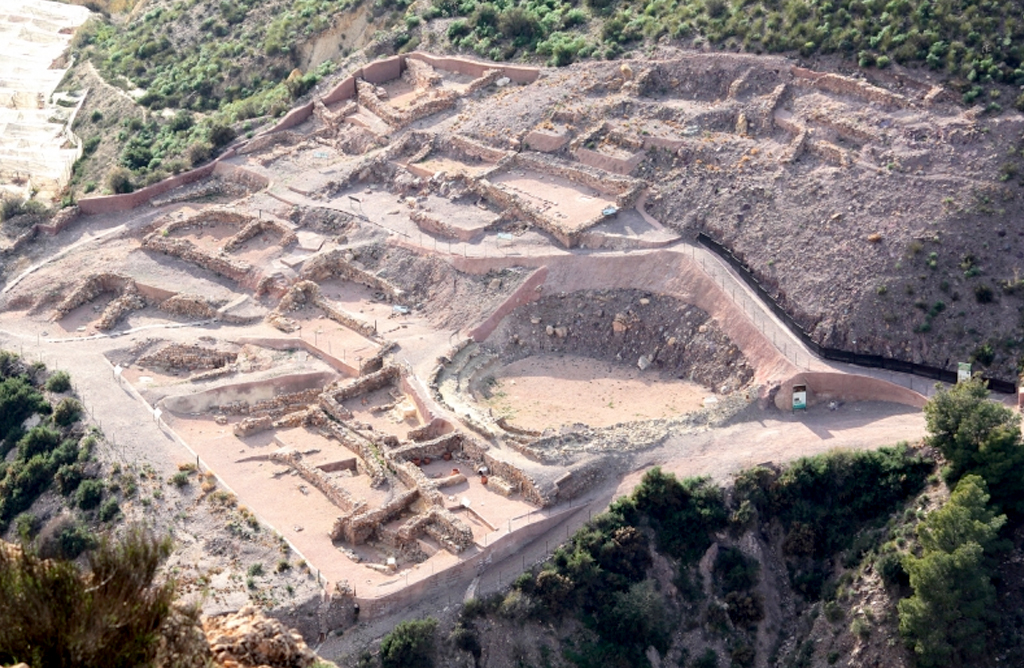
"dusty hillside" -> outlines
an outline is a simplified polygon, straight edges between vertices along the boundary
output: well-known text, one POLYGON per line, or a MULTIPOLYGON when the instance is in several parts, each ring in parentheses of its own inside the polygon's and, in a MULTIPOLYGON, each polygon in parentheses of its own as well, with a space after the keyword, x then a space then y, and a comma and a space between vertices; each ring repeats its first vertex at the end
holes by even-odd
POLYGON ((1019 231, 1013 223, 1024 201, 1020 178, 1023 118, 1017 111, 985 116, 979 108, 965 109, 942 84, 922 72, 902 71, 899 76, 837 77, 794 69, 794 61, 768 57, 686 54, 665 50, 648 58, 619 63, 587 63, 553 71, 534 86, 486 101, 476 113, 464 116, 458 130, 492 144, 507 145, 506 136, 522 141, 531 130, 569 140, 555 153, 570 159, 582 148, 613 159, 640 161, 630 173, 650 183, 649 211, 665 224, 692 236, 703 231, 735 252, 816 341, 829 346, 953 368, 957 361, 968 361, 1002 378, 1015 378, 1022 350, 1020 269, 1024 263, 1019 231))

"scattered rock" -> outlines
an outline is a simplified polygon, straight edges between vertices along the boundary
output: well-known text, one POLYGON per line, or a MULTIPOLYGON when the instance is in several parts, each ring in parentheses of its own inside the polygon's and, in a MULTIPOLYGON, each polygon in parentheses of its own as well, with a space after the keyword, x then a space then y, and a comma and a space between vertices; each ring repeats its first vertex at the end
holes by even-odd
POLYGON ((275 668, 307 668, 317 661, 316 654, 308 647, 300 634, 276 620, 268 618, 252 606, 247 606, 233 614, 206 618, 203 622, 203 629, 216 663, 222 666, 264 667, 275 668))

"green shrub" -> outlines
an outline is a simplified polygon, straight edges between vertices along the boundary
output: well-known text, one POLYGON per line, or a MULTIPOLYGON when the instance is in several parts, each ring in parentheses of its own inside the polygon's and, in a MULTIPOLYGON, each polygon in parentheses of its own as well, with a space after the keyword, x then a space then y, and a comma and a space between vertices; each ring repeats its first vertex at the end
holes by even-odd
POLYGON ((174 485, 180 488, 185 486, 190 483, 189 471, 178 471, 170 477, 170 482, 174 485))
POLYGON ((875 568, 884 583, 888 586, 906 586, 910 583, 907 574, 903 566, 901 558, 897 553, 889 552, 879 557, 875 564, 875 568))
POLYGON ((118 542, 104 539, 88 557, 88 567, 84 571, 67 558, 43 560, 31 550, 17 551, 0 550, 0 634, 0 665, 27 662, 34 666, 105 666, 124 668, 149 664, 156 654, 160 639, 159 630, 170 612, 174 593, 174 582, 156 583, 156 570, 170 552, 170 542, 157 540, 139 529, 134 529, 118 542))
POLYGON ((453 42, 471 33, 473 29, 465 19, 459 19, 452 22, 449 26, 446 34, 449 40, 453 41, 453 42))
POLYGON ((664 474, 658 466, 647 472, 632 497, 614 502, 611 509, 631 524, 636 524, 642 516, 648 519, 656 532, 659 549, 676 558, 689 562, 697 560, 712 543, 711 533, 725 527, 728 517, 721 489, 708 478, 689 478, 679 481, 671 474, 664 474))
POLYGON ((532 44, 539 37, 541 28, 539 23, 535 16, 522 7, 515 6, 499 14, 499 29, 502 35, 510 39, 515 47, 522 47, 532 44))
POLYGON ((63 393, 69 391, 71 388, 70 375, 64 371, 56 371, 48 378, 44 388, 48 391, 55 393, 63 393))
POLYGON ((65 464, 60 466, 54 476, 54 484, 58 492, 64 496, 68 496, 77 489, 84 477, 82 469, 79 464, 65 464))
POLYGON ((989 499, 984 480, 976 475, 967 475, 960 480, 948 501, 917 527, 922 550, 920 558, 910 553, 903 560, 915 595, 898 603, 900 630, 917 656, 917 664, 923 668, 957 665, 975 665, 986 653, 987 631, 996 620, 993 610, 997 593, 991 582, 992 553, 999 548, 998 533, 1006 521, 1006 516, 996 514, 988 505, 989 499))
POLYGON ((194 123, 194 119, 192 114, 186 110, 178 110, 168 125, 169 130, 176 133, 186 131, 193 127, 194 123))
POLYGON ((714 566, 714 572, 720 580, 724 592, 728 593, 748 590, 756 586, 759 578, 759 564, 756 560, 746 556, 740 549, 722 546, 719 550, 714 566))
POLYGON ((966 474, 973 473, 981 476, 986 483, 996 506, 1017 513, 1024 513, 1024 482, 1018 472, 1024 469, 1024 446, 1020 431, 1020 416, 1010 409, 988 399, 987 385, 979 377, 946 389, 939 389, 924 407, 929 444, 938 449, 949 463, 948 483, 952 485, 966 474))
POLYGON ((20 513, 15 519, 14 524, 15 533, 23 544, 28 544, 31 540, 38 532, 41 526, 41 522, 37 516, 29 512, 20 513))
POLYGON ((737 500, 750 499, 764 519, 778 517, 787 529, 789 548, 793 554, 807 554, 824 558, 848 548, 859 533, 863 524, 888 514, 907 498, 921 489, 934 463, 904 444, 869 452, 841 451, 798 460, 777 476, 765 469, 753 469, 739 474, 736 483, 737 500))
POLYGON ((6 221, 11 219, 26 212, 25 207, 25 202, 23 198, 14 196, 0 197, 0 222, 6 221))
POLYGON ((7 439, 15 429, 20 429, 22 423, 34 414, 38 413, 47 414, 51 413, 51 408, 42 395, 32 385, 26 376, 0 378, 0 440, 7 439))
POLYGON ((83 143, 83 156, 87 157, 93 155, 101 142, 102 138, 98 135, 86 139, 83 143))
POLYGON ((645 580, 630 586, 626 591, 618 592, 613 595, 611 605, 600 610, 598 623, 602 638, 621 647, 634 646, 645 649, 653 645, 662 655, 668 650, 671 632, 671 621, 664 600, 659 592, 655 589, 653 580, 645 580))
POLYGON ((260 563, 255 563, 249 566, 247 573, 249 577, 253 577, 262 576, 264 573, 263 565, 260 563))
POLYGON ((213 124, 209 130, 209 140, 215 148, 220 148, 228 144, 235 139, 237 135, 234 129, 229 126, 221 124, 213 124))
POLYGON ((83 510, 89 510, 97 507, 100 503, 104 495, 105 487, 103 482, 95 479, 89 479, 81 482, 76 491, 76 505, 83 510))
POLYGON ((48 456, 61 442, 61 434, 49 427, 39 425, 34 427, 18 441, 18 460, 26 461, 38 455, 48 456))
POLYGON ((433 668, 434 636, 438 622, 433 618, 429 617, 425 619, 400 622, 394 629, 383 638, 381 645, 381 663, 384 668, 433 668))
POLYGON ((209 160, 212 153, 212 146, 204 142, 197 142, 190 145, 185 152, 186 157, 189 163, 193 168, 199 166, 209 160))
POLYGON ((104 501, 100 507, 98 514, 99 519, 104 522, 108 522, 116 518, 121 513, 118 501, 112 497, 104 501))
POLYGON ((106 185, 112 193, 119 194, 131 193, 135 187, 132 180, 132 174, 130 170, 123 166, 119 166, 111 169, 108 173, 106 181, 106 185))
POLYGON ((974 288, 974 293, 976 300, 979 304, 986 304, 994 302, 995 293, 991 286, 985 283, 979 283, 974 288))
POLYGON ((61 400, 56 406, 53 411, 53 419, 56 424, 60 426, 67 427, 78 421, 82 412, 82 405, 74 398, 67 397, 61 400))

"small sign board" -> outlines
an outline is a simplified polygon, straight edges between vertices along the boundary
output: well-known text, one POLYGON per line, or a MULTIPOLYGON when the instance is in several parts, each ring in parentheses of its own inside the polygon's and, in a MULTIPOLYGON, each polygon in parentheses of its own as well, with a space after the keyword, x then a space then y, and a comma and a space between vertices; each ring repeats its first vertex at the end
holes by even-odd
POLYGON ((799 410, 806 410, 807 406, 807 394, 806 385, 794 385, 792 393, 792 407, 794 411, 799 410))
POLYGON ((958 363, 957 379, 957 383, 966 382, 970 380, 972 375, 971 370, 971 363, 958 363))

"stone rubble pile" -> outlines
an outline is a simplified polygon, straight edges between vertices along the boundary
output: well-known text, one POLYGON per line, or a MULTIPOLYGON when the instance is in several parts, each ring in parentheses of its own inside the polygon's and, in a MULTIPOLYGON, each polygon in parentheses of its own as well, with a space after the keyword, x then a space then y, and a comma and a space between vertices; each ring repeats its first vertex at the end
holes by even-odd
POLYGON ((268 618, 250 605, 233 614, 206 618, 203 622, 203 629, 217 665, 226 668, 306 668, 318 661, 315 653, 308 647, 300 634, 276 620, 268 618))

